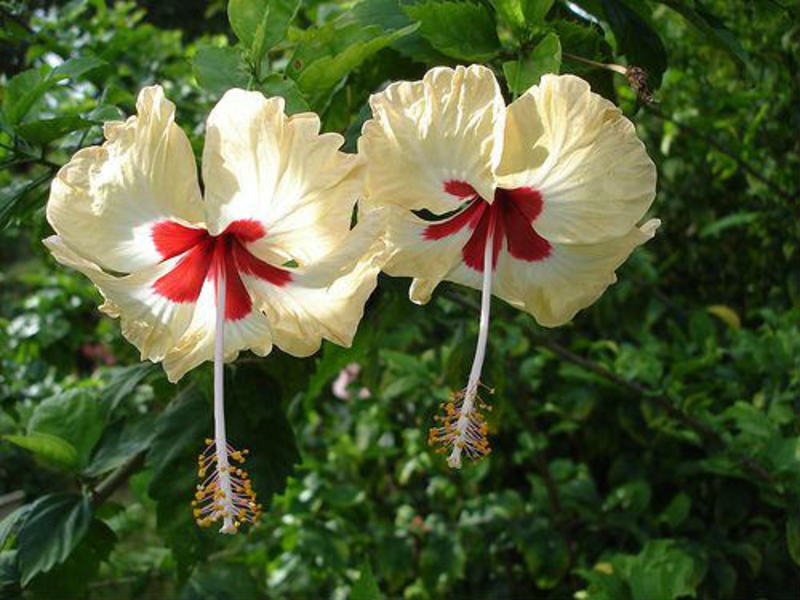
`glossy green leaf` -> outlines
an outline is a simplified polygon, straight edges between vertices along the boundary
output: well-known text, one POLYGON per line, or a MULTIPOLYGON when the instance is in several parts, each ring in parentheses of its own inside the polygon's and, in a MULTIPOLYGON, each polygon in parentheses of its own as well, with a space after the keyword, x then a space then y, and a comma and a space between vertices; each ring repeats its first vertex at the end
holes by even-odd
MULTIPOLYGON (((352 8, 352 15, 362 27, 379 26, 386 32, 399 30, 411 25, 415 22, 403 11, 400 0, 361 0, 352 8)), ((447 57, 437 50, 417 30, 394 41, 390 46, 394 49, 415 61, 427 64, 441 64, 447 61, 447 57)))
POLYGON ((105 429, 103 436, 98 443, 89 465, 83 470, 83 474, 89 477, 96 477, 113 470, 148 448, 156 434, 155 423, 157 416, 154 412, 142 416, 135 420, 128 418, 120 420, 105 429))
POLYGON ((520 95, 532 86, 537 84, 543 75, 547 73, 558 74, 561 63, 561 46, 558 36, 554 33, 549 33, 538 43, 527 57, 522 57, 518 60, 503 62, 503 71, 510 90, 516 95, 520 95))
POLYGON ((31 108, 41 97, 51 85, 46 69, 37 68, 21 72, 11 78, 6 85, 4 89, 2 106, 5 119, 12 125, 18 124, 25 116, 31 108))
POLYGON ((116 534, 101 520, 93 518, 85 535, 66 560, 46 572, 40 573, 31 581, 28 589, 38 598, 45 600, 63 600, 67 598, 84 598, 88 596, 91 582, 97 577, 101 562, 107 559, 117 540, 116 534))
POLYGON ((259 87, 260 91, 267 97, 279 96, 284 98, 287 114, 291 115, 300 112, 305 112, 309 110, 309 106, 302 92, 298 89, 297 85, 293 80, 285 78, 276 74, 272 74, 265 78, 261 83, 259 87))
POLYGON ((106 64, 105 60, 92 56, 83 56, 79 57, 71 58, 54 68, 50 75, 50 79, 54 81, 59 81, 67 79, 77 79, 90 72, 106 64))
POLYGON ((17 129, 19 134, 31 143, 41 145, 45 145, 71 132, 84 130, 93 125, 93 121, 77 116, 69 116, 65 117, 58 117, 28 122, 21 124, 17 129))
POLYGON ((383 33, 377 28, 364 29, 355 24, 343 28, 325 27, 309 38, 307 44, 299 46, 290 63, 296 75, 297 86, 308 99, 310 105, 318 110, 323 109, 335 88, 350 72, 369 57, 417 28, 415 24, 393 32, 383 33))
POLYGON ((213 95, 220 96, 227 90, 231 88, 246 88, 249 80, 248 68, 239 49, 227 47, 213 47, 205 46, 200 48, 194 58, 194 73, 198 84, 213 95))
POLYGON ((20 527, 31 508, 31 504, 23 504, 6 515, 0 522, 0 551, 2 551, 9 537, 20 527))
POLYGON ((545 18, 554 3, 554 0, 520 0, 521 9, 528 27, 542 24, 545 20, 545 18))
POLYGON ((33 503, 18 536, 19 561, 22 585, 27 585, 37 574, 48 571, 56 565, 64 561, 80 542, 88 530, 91 519, 91 512, 88 499, 81 495, 69 493, 59 493, 41 497, 33 503))
POLYGON ((253 63, 259 62, 263 54, 282 40, 300 5, 300 0, 231 0, 228 4, 228 15, 231 26, 238 38, 249 52, 253 63))
POLYGON ((36 408, 28 424, 28 433, 43 433, 56 436, 70 443, 77 453, 77 466, 82 467, 88 464, 90 454, 102 434, 108 408, 98 400, 91 390, 84 388, 77 388, 60 393, 41 402, 36 408))
POLYGON ((16 445, 31 451, 39 458, 50 465, 57 468, 70 471, 79 468, 79 458, 77 449, 68 441, 56 435, 35 431, 22 435, 4 435, 3 439, 16 445))
POLYGON ((413 19, 420 22, 420 32, 436 49, 449 56, 461 60, 481 62, 490 60, 500 51, 500 44, 496 31, 496 27, 492 13, 485 5, 468 2, 462 2, 429 0, 416 4, 403 5, 403 9, 413 19))
POLYGON ((0 552, 0 597, 12 599, 20 597, 21 589, 19 581, 20 577, 18 562, 18 550, 12 550, 10 551, 4 551, 0 552))

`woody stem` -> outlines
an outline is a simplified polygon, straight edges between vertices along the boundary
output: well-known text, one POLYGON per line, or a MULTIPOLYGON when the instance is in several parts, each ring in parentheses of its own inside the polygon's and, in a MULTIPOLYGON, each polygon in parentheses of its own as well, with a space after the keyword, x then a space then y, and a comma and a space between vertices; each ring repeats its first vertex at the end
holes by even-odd
POLYGON ((216 277, 216 312, 214 358, 214 410, 215 432, 215 447, 219 480, 219 488, 223 496, 220 501, 223 506, 223 524, 220 533, 232 533, 236 531, 233 520, 233 511, 230 505, 231 500, 231 487, 228 460, 224 406, 224 332, 225 310, 225 274, 221 268, 216 277))

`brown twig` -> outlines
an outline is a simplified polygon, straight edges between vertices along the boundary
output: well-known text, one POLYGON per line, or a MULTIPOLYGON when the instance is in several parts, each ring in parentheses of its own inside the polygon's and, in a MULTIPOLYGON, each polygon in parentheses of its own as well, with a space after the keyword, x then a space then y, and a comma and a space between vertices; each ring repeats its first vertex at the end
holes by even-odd
MULTIPOLYGON (((615 384, 626 389, 635 394, 660 406, 668 415, 682 423, 697 433, 705 441, 720 448, 729 449, 724 440, 719 434, 706 424, 681 411, 667 395, 649 389, 636 383, 622 378, 610 370, 595 362, 574 353, 556 342, 543 338, 539 338, 534 341, 539 346, 545 348, 563 360, 570 362, 584 369, 594 373, 615 384)), ((747 456, 737 456, 737 461, 749 472, 765 482, 774 483, 774 478, 761 464, 747 456)))
POLYGON ((146 452, 140 452, 113 472, 105 479, 92 491, 91 498, 91 503, 93 508, 97 508, 106 500, 123 484, 124 484, 133 473, 143 466, 146 452))

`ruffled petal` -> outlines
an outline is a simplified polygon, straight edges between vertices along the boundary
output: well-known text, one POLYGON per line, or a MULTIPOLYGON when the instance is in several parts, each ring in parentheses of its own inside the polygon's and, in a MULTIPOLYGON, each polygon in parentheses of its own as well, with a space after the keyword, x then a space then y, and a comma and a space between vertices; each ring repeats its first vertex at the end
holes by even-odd
POLYGON ((200 223, 203 219, 203 208, 192 149, 186 135, 174 122, 175 106, 166 99, 160 85, 142 89, 137 100, 137 114, 124 122, 107 123, 105 129, 106 141, 102 146, 86 148, 78 152, 59 172, 53 181, 47 208, 48 221, 64 242, 77 254, 104 269, 121 273, 131 273, 160 262, 164 257, 153 242, 153 227, 160 222, 179 221, 185 223, 200 223))
MULTIPOLYGON (((493 293, 514 306, 532 314, 539 324, 548 327, 559 326, 571 320, 578 311, 590 305, 599 298, 608 286, 616 282, 615 270, 624 262, 635 248, 651 239, 660 224, 659 219, 651 219, 642 226, 633 228, 623 236, 595 244, 553 244, 550 253, 546 258, 533 262, 522 261, 513 257, 505 250, 500 253, 493 283, 493 293)), ((477 289, 481 288, 481 273, 460 264, 445 279, 477 289)), ((421 281, 415 285, 422 286, 429 285, 429 281, 421 281)))
POLYGON ((216 235, 236 220, 259 220, 266 234, 248 248, 265 260, 280 264, 292 259, 302 265, 315 261, 330 252, 349 231, 353 208, 361 189, 360 161, 357 157, 339 152, 344 139, 336 133, 319 134, 320 122, 316 114, 306 113, 286 117, 283 98, 265 98, 262 94, 235 89, 228 91, 212 111, 208 119, 206 140, 203 157, 203 176, 206 188, 206 203, 210 233, 216 235))
POLYGON ((60 236, 51 236, 43 241, 58 262, 76 269, 91 279, 103 296, 106 302, 99 308, 111 317, 120 318, 122 334, 140 350, 142 359, 157 362, 164 358, 186 331, 195 310, 194 303, 177 303, 170 300, 157 291, 155 283, 175 268, 181 258, 175 257, 155 266, 142 269, 133 274, 119 277, 106 273, 97 265, 85 259, 72 250, 60 236))
POLYGON ((368 201, 374 205, 397 205, 410 210, 426 209, 438 214, 454 210, 469 193, 476 193, 492 202, 495 187, 494 172, 500 158, 504 125, 505 105, 497 82, 491 70, 474 64, 468 68, 460 66, 455 69, 440 67, 429 70, 422 81, 395 83, 370 98, 373 118, 365 123, 359 143, 359 153, 366 158, 366 186, 368 201))
POLYGON ((427 303, 435 286, 459 265, 463 263, 463 249, 468 243, 474 229, 477 225, 486 204, 481 202, 467 207, 450 219, 441 223, 425 221, 409 211, 394 210, 388 224, 387 238, 392 254, 384 269, 388 275, 415 278, 410 289, 409 298, 418 305, 427 303))
MULTIPOLYGON (((204 362, 213 360, 214 351, 216 308, 215 281, 208 279, 204 284, 196 305, 192 320, 181 337, 176 342, 164 358, 163 366, 168 378, 172 382, 176 382, 187 372, 204 362)), ((236 319, 226 320, 224 328, 224 362, 233 362, 242 350, 252 350, 257 356, 266 356, 272 350, 272 340, 269 322, 259 310, 249 310, 245 316, 236 319)), ((227 294, 231 297, 232 285, 227 285, 227 294)), ((240 285, 238 280, 235 285, 240 285)))
POLYGON ((656 170, 633 126, 612 103, 591 92, 589 84, 578 77, 545 75, 538 86, 534 86, 508 107, 503 156, 498 172, 500 187, 511 189, 529 187, 539 192, 543 199, 543 208, 534 225, 538 233, 551 242, 592 244, 626 235, 642 218, 655 197, 656 170))
POLYGON ((360 216, 358 225, 343 238, 336 249, 321 260, 309 266, 291 271, 292 279, 279 287, 263 280, 245 276, 246 285, 254 294, 254 306, 264 312, 268 320, 274 343, 284 351, 295 356, 309 356, 319 349, 323 338, 349 348, 361 318, 366 301, 376 285, 378 275, 386 259, 386 245, 382 236, 387 215, 385 211, 375 210, 360 216))

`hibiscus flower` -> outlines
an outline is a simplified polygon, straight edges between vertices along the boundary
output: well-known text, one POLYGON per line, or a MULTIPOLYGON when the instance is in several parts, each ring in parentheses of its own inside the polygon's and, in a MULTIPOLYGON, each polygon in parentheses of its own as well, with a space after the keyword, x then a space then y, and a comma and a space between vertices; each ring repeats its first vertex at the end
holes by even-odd
POLYGON ((358 152, 365 157, 367 202, 373 207, 390 206, 396 211, 388 226, 388 240, 394 254, 384 269, 389 275, 411 277, 410 300, 420 304, 427 302, 439 282, 446 280, 482 290, 478 346, 466 388, 452 396, 429 439, 447 454, 450 466, 460 467, 462 454, 476 458, 489 452, 484 414, 487 405, 477 396, 488 336, 491 294, 533 315, 542 326, 554 327, 570 321, 578 311, 592 304, 616 278, 615 270, 636 247, 652 238, 660 221, 653 219, 638 225, 655 197, 656 171, 632 125, 611 102, 593 93, 585 81, 570 75, 548 75, 507 107, 495 77, 490 69, 475 65, 466 67, 431 69, 421 81, 393 83, 370 99, 373 118, 365 123, 358 152))
POLYGON ((201 192, 189 139, 174 122, 175 108, 158 85, 142 89, 137 101, 137 115, 123 122, 105 123, 105 144, 80 150, 54 178, 46 215, 57 235, 43 241, 58 261, 87 275, 106 299, 100 310, 121 320, 122 334, 141 351, 141 358, 162 363, 172 383, 203 362, 213 358, 215 435, 198 461, 201 480, 195 499, 195 515, 201 526, 222 519, 222 532, 234 533, 241 522, 255 520, 260 512, 247 473, 240 468, 246 453, 227 444, 223 403, 223 363, 233 361, 243 349, 265 357, 275 345, 293 356, 308 356, 318 349, 323 338, 349 346, 380 270, 383 250, 381 210, 360 214, 358 226, 350 228, 353 211, 361 189, 361 164, 357 157, 340 153, 343 137, 332 133, 320 134, 320 119, 310 112, 287 117, 283 100, 241 90, 228 91, 208 117, 202 164, 204 196, 201 192))

